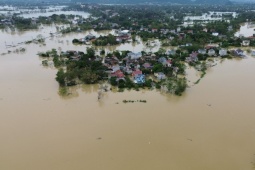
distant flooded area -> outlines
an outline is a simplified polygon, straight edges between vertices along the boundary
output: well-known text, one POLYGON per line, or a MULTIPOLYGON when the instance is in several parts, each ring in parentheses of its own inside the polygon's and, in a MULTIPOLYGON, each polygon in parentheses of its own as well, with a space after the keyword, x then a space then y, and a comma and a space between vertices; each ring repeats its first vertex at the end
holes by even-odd
POLYGON ((41 13, 43 12, 29 13, 21 14, 20 16, 24 17, 25 18, 34 18, 32 17, 38 18, 39 16, 43 16, 47 17, 52 15, 54 14, 59 15, 63 14, 68 15, 78 15, 83 17, 86 18, 89 16, 89 13, 78 11, 59 11, 55 12, 49 12, 41 13))
POLYGON ((236 18, 239 15, 235 12, 220 12, 210 11, 206 13, 201 14, 203 15, 191 16, 189 15, 184 17, 184 21, 183 26, 193 25, 196 22, 207 23, 213 21, 221 21, 226 20, 224 21, 229 21, 229 20, 225 18, 230 17, 236 18))
MULTIPOLYGON (((91 31, 50 35, 57 31, 56 25, 47 25, 42 25, 38 30, 30 31, 14 31, 6 30, 0 31, 0 129, 0 170, 7 170, 101 170, 167 170, 253 170, 255 165, 255 109, 254 105, 255 99, 255 57, 249 55, 244 59, 226 59, 214 58, 216 65, 208 70, 207 74, 197 85, 193 84, 200 77, 195 69, 188 68, 186 72, 190 86, 182 96, 176 96, 164 93, 159 90, 149 90, 143 89, 120 92, 110 91, 103 94, 102 100, 98 101, 97 96, 99 85, 79 85, 71 88, 72 95, 63 97, 58 94, 59 85, 55 80, 57 69, 50 66, 42 67, 42 59, 37 54, 42 51, 47 51, 55 48, 59 52, 69 50, 86 51, 86 47, 91 47, 91 45, 74 45, 71 41, 75 38, 82 38, 91 33, 97 36, 106 35, 114 31, 91 31), (47 37, 44 44, 32 43, 28 44, 22 43, 39 36, 47 37), (123 100, 146 100, 146 102, 123 103, 123 100)), ((135 43, 126 43, 114 46, 106 46, 106 52, 118 50, 157 52, 162 44, 158 39, 151 41, 151 46, 143 42, 137 35, 135 43)), ((31 16, 36 17, 37 14, 23 14, 31 16)), ((239 34, 244 34, 242 26, 239 34)), ((103 48, 96 47, 97 52, 103 48)))
POLYGON ((253 23, 243 23, 245 24, 241 25, 240 30, 234 35, 237 37, 243 36, 244 37, 252 37, 255 33, 255 24, 253 23))

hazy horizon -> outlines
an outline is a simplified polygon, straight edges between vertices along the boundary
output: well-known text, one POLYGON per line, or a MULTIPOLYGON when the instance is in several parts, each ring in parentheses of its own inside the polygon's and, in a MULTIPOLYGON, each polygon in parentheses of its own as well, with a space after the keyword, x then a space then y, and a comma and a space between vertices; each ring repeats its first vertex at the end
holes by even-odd
MULTIPOLYGON (((36 2, 60 2, 60 0, 4 0, 1 2, 13 2, 17 1, 24 2, 22 1, 26 2, 30 2, 28 1, 33 2, 31 1, 36 2)), ((201 2, 205 3, 209 2, 210 3, 215 2, 215 0, 202 0, 204 1, 198 0, 182 0, 178 1, 181 3, 190 2, 201 2)), ((119 2, 126 2, 126 0, 100 0, 100 3, 119 2)), ((226 1, 237 2, 254 2, 255 4, 255 0, 228 0, 226 1)), ((150 1, 157 2, 162 2, 162 0, 154 1, 155 0, 136 0, 137 3, 144 2, 152 2, 150 1)), ((74 1, 78 2, 76 1, 83 2, 94 2, 90 0, 62 0, 63 3, 63 1, 67 1, 71 2, 74 1)), ((163 0, 165 2, 172 2, 177 0, 163 0)), ((216 3, 218 2, 217 0, 216 3)), ((225 0, 221 0, 223 1, 225 0)), ((95 1, 96 3, 96 0, 95 1)))

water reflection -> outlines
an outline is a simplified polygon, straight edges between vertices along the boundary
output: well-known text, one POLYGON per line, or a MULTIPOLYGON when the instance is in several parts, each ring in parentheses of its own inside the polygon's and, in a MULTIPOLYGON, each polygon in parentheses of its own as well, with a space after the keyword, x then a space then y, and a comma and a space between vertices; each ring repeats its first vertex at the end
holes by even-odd
POLYGON ((99 84, 91 85, 82 84, 81 86, 80 84, 80 89, 81 87, 82 92, 89 93, 96 93, 99 89, 99 84))

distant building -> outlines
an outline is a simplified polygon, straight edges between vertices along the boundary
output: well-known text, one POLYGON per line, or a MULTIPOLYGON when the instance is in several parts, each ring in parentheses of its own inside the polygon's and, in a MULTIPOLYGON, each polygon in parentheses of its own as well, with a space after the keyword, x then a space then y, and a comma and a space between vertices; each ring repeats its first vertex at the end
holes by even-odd
POLYGON ((145 75, 141 74, 137 75, 134 77, 134 83, 138 84, 142 84, 145 83, 145 75))
POLYGON ((219 36, 219 33, 217 32, 213 32, 212 35, 215 36, 219 36))
POLYGON ((232 53, 232 54, 236 56, 242 57, 246 56, 244 55, 244 51, 240 49, 235 49, 237 50, 233 50, 232 53))
POLYGON ((228 31, 233 31, 233 26, 231 25, 232 26, 228 26, 228 31))
POLYGON ((250 40, 243 40, 242 42, 242 46, 249 46, 250 44, 250 40))
POLYGON ((158 32, 158 29, 154 28, 150 31, 152 31, 152 33, 158 32))
POLYGON ((151 69, 152 67, 150 63, 144 63, 143 66, 145 69, 151 69))
POLYGON ((208 55, 210 56, 214 56, 215 54, 215 50, 214 49, 210 49, 209 51, 208 49, 208 55))
POLYGON ((127 58, 128 57, 132 60, 138 59, 142 57, 142 53, 141 52, 135 53, 131 52, 127 54, 127 58))
POLYGON ((145 75, 142 74, 142 71, 138 70, 132 72, 132 76, 134 80, 134 83, 138 84, 142 84, 145 83, 145 75))
POLYGON ((168 60, 164 57, 160 57, 158 60, 158 62, 162 64, 166 62, 168 60))
POLYGON ((167 52, 166 50, 166 55, 175 55, 176 53, 176 51, 174 50, 168 50, 167 52))
POLYGON ((199 49, 198 52, 200 54, 206 54, 206 49, 199 49))
POLYGON ((137 75, 142 74, 142 71, 138 70, 132 72, 132 77, 135 77, 137 75))
POLYGON ((122 36, 129 35, 130 31, 128 30, 123 30, 121 31, 120 31, 118 36, 122 36))
POLYGON ((227 54, 227 50, 225 49, 220 49, 219 51, 219 55, 222 56, 226 56, 227 54))
POLYGON ((198 53, 196 52, 192 52, 189 57, 186 57, 186 61, 189 62, 197 62, 198 60, 198 56, 197 58, 198 53))
POLYGON ((215 44, 209 43, 211 44, 207 44, 205 47, 206 49, 217 48, 219 47, 219 44, 215 44))
POLYGON ((119 70, 115 71, 117 72, 111 73, 111 77, 116 77, 117 79, 117 81, 121 79, 123 79, 124 81, 125 76, 123 72, 119 70))
POLYGON ((115 66, 111 66, 113 67, 111 68, 113 73, 119 70, 120 70, 120 66, 118 65, 113 65, 115 66))
POLYGON ((84 39, 88 41, 92 40, 96 38, 94 35, 90 34, 86 36, 85 37, 84 39))
POLYGON ((154 73, 154 76, 159 80, 161 80, 166 79, 166 75, 164 73, 160 72, 156 73, 154 73))

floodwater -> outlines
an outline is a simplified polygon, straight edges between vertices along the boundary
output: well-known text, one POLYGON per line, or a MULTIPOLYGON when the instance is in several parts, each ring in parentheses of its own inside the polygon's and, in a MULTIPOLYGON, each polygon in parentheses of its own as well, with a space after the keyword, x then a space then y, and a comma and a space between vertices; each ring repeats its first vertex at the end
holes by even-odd
POLYGON ((15 14, 19 14, 20 17, 27 18, 37 18, 40 16, 48 17, 54 14, 61 15, 61 14, 68 15, 76 15, 84 17, 82 18, 87 18, 90 14, 86 12, 80 11, 63 11, 64 8, 68 6, 46 6, 45 9, 41 9, 37 7, 35 7, 32 9, 28 9, 24 7, 22 8, 21 6, 21 8, 10 6, 0 6, 0 14, 9 15, 15 14))
POLYGON ((216 21, 221 20, 223 19, 223 15, 230 15, 234 18, 238 17, 237 16, 237 13, 235 12, 218 12, 210 11, 210 12, 202 14, 201 16, 186 16, 184 17, 184 21, 190 21, 188 20, 195 21, 193 20, 200 21, 216 21))
POLYGON ((184 17, 184 21, 183 26, 185 26, 186 27, 190 25, 194 25, 194 21, 198 21, 204 23, 208 23, 214 21, 223 21, 221 20, 230 21, 225 19, 224 20, 224 15, 230 15, 234 18, 235 18, 239 15, 235 12, 217 12, 211 11, 207 13, 204 13, 200 16, 186 16, 184 17))
MULTIPOLYGON (((44 170, 82 170, 86 169, 95 170, 128 170, 132 169, 143 170, 167 169, 180 170, 216 170, 220 169, 227 170, 253 170, 255 160, 255 109, 254 105, 255 97, 255 70, 255 58, 250 57, 242 60, 222 60, 214 67, 210 68, 205 76, 198 85, 191 86, 182 97, 163 94, 155 90, 127 91, 123 93, 111 92, 105 93, 101 101, 97 101, 98 85, 76 87, 71 89, 73 95, 66 97, 58 96, 58 84, 55 80, 56 69, 50 67, 46 68, 41 65, 41 59, 36 55, 38 51, 45 51, 55 48, 59 50, 85 50, 87 46, 74 46, 71 42, 72 38, 83 36, 83 33, 75 33, 46 39, 45 45, 36 44, 20 45, 26 49, 25 53, 13 52, 17 47, 6 49, 3 41, 13 41, 14 45, 18 39, 11 39, 13 35, 1 31, 1 54, 11 50, 10 54, 0 55, 0 132, 1 136, 0 145, 0 170, 25 170, 29 169, 44 170), (124 104, 122 100, 146 100, 148 103, 130 103, 124 104)), ((194 82, 195 70, 187 72, 194 82)), ((54 31, 55 27, 46 28, 45 32, 54 31)), ((40 34, 40 30, 32 36, 40 34)), ((130 50, 130 46, 125 47, 130 50)))
POLYGON ((243 37, 241 36, 246 37, 252 37, 255 33, 254 28, 255 30, 255 25, 252 23, 247 23, 249 22, 242 24, 239 31, 237 32, 236 32, 235 36, 238 37, 243 37))
POLYGON ((59 15, 63 14, 66 15, 76 15, 74 16, 78 15, 84 17, 82 18, 87 18, 89 15, 90 14, 85 12, 79 11, 53 11, 51 12, 42 12, 28 13, 22 14, 19 16, 26 18, 38 18, 40 16, 48 17, 54 14, 59 15))

